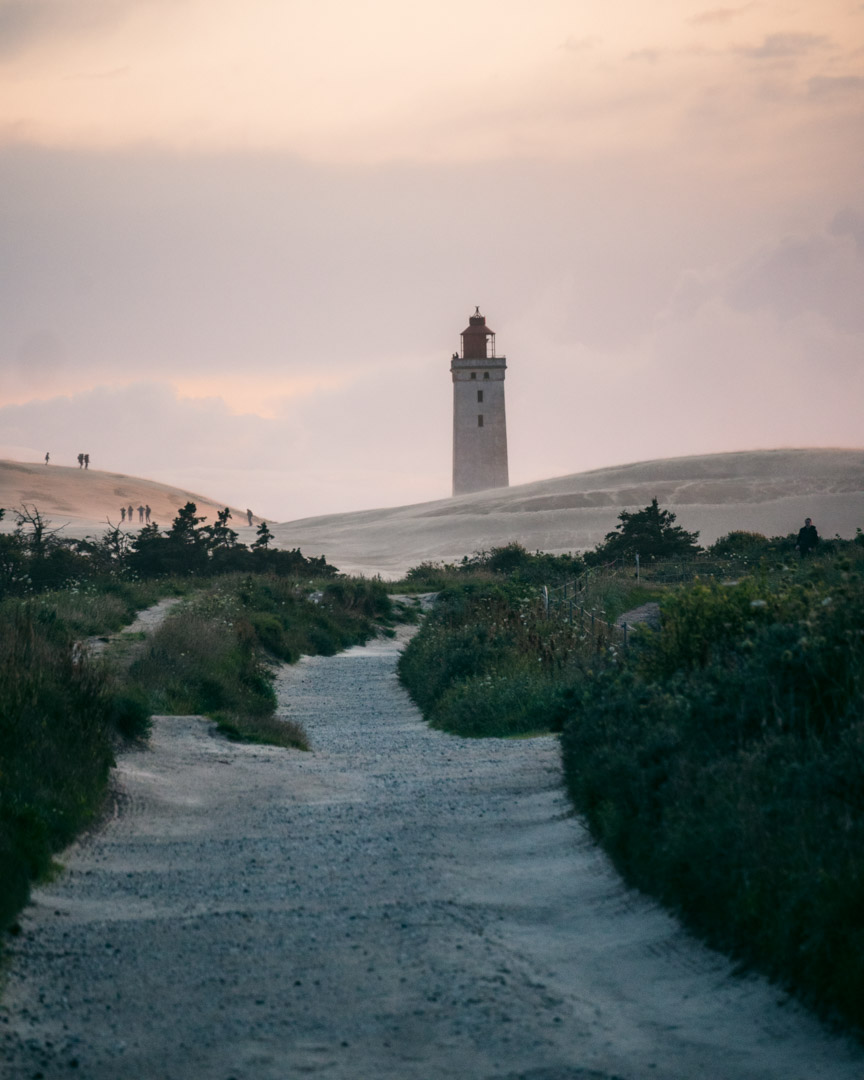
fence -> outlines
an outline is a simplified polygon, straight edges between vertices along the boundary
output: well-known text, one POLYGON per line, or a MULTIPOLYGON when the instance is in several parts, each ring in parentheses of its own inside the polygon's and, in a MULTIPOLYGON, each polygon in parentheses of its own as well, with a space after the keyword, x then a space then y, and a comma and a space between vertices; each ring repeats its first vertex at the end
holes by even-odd
POLYGON ((585 602, 588 583, 593 572, 589 571, 579 578, 554 588, 542 586, 542 596, 546 618, 562 618, 572 625, 578 623, 588 632, 599 648, 604 645, 617 644, 627 648, 629 643, 629 628, 626 622, 620 624, 609 622, 596 612, 586 608, 585 602))

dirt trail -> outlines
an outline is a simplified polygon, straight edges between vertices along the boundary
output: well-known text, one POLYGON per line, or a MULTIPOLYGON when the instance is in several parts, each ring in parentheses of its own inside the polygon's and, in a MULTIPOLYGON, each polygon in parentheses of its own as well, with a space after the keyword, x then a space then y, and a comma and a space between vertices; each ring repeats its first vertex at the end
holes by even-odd
POLYGON ((555 739, 463 741, 427 729, 394 678, 398 643, 381 641, 331 658, 307 659, 281 674, 280 698, 287 713, 305 724, 315 750, 309 754, 230 744, 214 737, 200 718, 160 718, 150 748, 125 755, 119 767, 116 816, 65 854, 66 874, 37 893, 16 939, 0 1021, 0 1058, 10 1079, 69 1077, 71 1067, 88 1080, 280 1080, 308 1075, 337 1080, 782 1080, 861 1080, 864 1050, 832 1034, 761 979, 733 977, 727 962, 698 945, 649 901, 625 889, 569 810, 562 788, 555 739))
POLYGON ((162 624, 172 608, 180 602, 181 597, 166 597, 150 607, 138 612, 133 622, 115 633, 105 636, 95 636, 86 640, 86 651, 91 655, 95 656, 103 652, 112 641, 121 640, 125 637, 131 638, 140 634, 150 635, 162 624))

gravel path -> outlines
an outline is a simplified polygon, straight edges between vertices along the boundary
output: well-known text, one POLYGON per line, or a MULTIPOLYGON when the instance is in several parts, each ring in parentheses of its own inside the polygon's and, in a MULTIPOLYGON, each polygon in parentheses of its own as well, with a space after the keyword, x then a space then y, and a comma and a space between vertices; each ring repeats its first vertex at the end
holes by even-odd
POLYGON ((694 942, 652 903, 624 888, 570 811, 562 791, 556 739, 465 741, 431 731, 421 721, 394 677, 399 642, 379 641, 332 658, 309 658, 281 674, 280 698, 287 713, 305 724, 315 751, 308 754, 226 743, 198 718, 159 718, 150 749, 125 754, 119 766, 115 816, 64 854, 65 875, 37 891, 14 940, 0 1022, 0 1059, 10 1080, 80 1076, 93 1080, 268 1080, 319 1075, 330 1080, 746 1080, 861 1080, 864 1064, 862 1049, 830 1034, 761 979, 733 977, 728 963, 694 942))

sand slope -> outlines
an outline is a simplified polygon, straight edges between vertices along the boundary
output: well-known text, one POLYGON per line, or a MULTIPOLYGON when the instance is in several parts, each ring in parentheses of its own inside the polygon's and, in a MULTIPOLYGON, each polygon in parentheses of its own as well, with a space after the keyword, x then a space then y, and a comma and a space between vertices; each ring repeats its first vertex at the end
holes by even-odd
POLYGON ((813 517, 822 535, 854 536, 857 525, 864 528, 864 450, 796 449, 731 453, 657 460, 575 474, 508 488, 408 506, 304 519, 276 526, 273 530, 280 547, 300 547, 304 552, 323 553, 342 570, 394 576, 424 560, 455 560, 480 549, 517 540, 531 550, 558 552, 591 549, 616 523, 621 508, 640 509, 654 497, 677 513, 679 524, 690 530, 699 530, 704 544, 736 528, 778 535, 798 529, 805 516, 813 517))
MULTIPOLYGON (((35 507, 56 526, 65 524, 64 535, 79 537, 104 531, 107 517, 115 524, 120 522, 120 507, 131 503, 135 509, 134 524, 138 524, 137 506, 150 505, 153 520, 164 526, 169 526, 180 507, 190 500, 197 504, 198 512, 212 521, 225 504, 185 490, 135 477, 92 469, 86 470, 60 466, 0 461, 0 506, 8 511, 2 527, 9 529, 14 523, 12 511, 25 504, 35 507)), ((244 511, 232 508, 234 525, 246 525, 244 511)))
MULTIPOLYGON (((529 549, 556 552, 575 551, 593 547, 615 525, 621 508, 640 509, 656 496, 663 506, 673 509, 684 528, 698 531, 704 544, 736 528, 778 535, 798 529, 805 516, 813 517, 822 536, 854 536, 856 527, 864 527, 864 449, 794 449, 732 453, 657 460, 584 472, 513 487, 406 506, 321 516, 271 526, 278 547, 299 548, 307 555, 323 554, 343 571, 395 577, 423 560, 452 561, 485 548, 518 540, 529 549)), ((117 523, 121 504, 150 504, 154 520, 167 527, 180 506, 191 499, 211 522, 224 503, 195 493, 123 474, 0 461, 0 506, 11 508, 33 503, 56 524, 66 524, 64 536, 99 534, 108 516, 117 523)), ((253 536, 242 511, 232 507, 233 524, 245 543, 253 536)), ((1 528, 11 528, 11 513, 1 528)))

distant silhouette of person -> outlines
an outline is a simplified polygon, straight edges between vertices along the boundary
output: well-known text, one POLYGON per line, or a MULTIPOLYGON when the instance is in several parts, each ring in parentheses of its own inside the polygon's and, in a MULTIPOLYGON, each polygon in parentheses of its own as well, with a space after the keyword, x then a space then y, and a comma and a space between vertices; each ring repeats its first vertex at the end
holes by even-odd
POLYGON ((805 523, 799 531, 797 536, 796 545, 802 557, 808 557, 816 547, 819 541, 819 536, 815 526, 812 522, 811 518, 805 518, 805 523))
POLYGON ((253 515, 251 510, 247 508, 246 514, 249 528, 253 525, 253 515))
POLYGON ((145 505, 145 519, 147 524, 149 524, 151 520, 151 508, 149 505, 145 505))
POLYGON ((79 453, 77 459, 79 464, 79 468, 83 468, 84 460, 84 455, 83 453, 79 453))
POLYGON ((50 452, 46 452, 45 457, 45 464, 48 465, 50 461, 50 452))
POLYGON ((131 522, 132 521, 133 513, 133 508, 131 504, 129 504, 127 511, 129 521, 131 522))
POLYGON ((84 468, 85 470, 89 469, 89 464, 90 460, 89 458, 89 454, 83 454, 84 468))
POLYGON ((124 506, 122 507, 121 508, 121 523, 125 522, 126 516, 126 507, 124 506))
POLYGON ((139 518, 139 523, 144 523, 144 506, 140 504, 137 509, 139 518))

